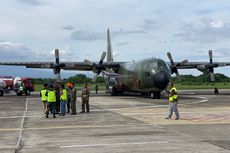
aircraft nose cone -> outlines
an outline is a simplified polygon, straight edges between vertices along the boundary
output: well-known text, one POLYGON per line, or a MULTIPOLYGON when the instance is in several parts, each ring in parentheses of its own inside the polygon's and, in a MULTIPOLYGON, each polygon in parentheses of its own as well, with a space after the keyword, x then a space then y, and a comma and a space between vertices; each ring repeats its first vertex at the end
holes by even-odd
POLYGON ((168 86, 169 80, 170 79, 168 74, 165 72, 161 71, 161 72, 156 73, 153 78, 153 81, 155 85, 157 88, 162 90, 166 88, 168 86))

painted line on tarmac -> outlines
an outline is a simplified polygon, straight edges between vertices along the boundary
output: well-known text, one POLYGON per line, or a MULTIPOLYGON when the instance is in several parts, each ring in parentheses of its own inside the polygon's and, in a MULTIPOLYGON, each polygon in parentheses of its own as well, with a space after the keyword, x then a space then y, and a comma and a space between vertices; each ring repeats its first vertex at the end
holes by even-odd
POLYGON ((139 145, 154 144, 167 144, 170 142, 168 141, 151 141, 149 142, 137 142, 121 143, 113 143, 97 144, 81 145, 73 145, 65 146, 61 146, 59 147, 63 149, 66 148, 78 148, 93 147, 108 147, 113 146, 111 147, 118 146, 124 146, 135 145, 139 145))
POLYGON ((25 107, 26 107, 24 112, 22 118, 20 129, 20 130, 17 143, 16 145, 15 152, 18 152, 18 150, 20 147, 20 145, 22 134, 24 127, 24 122, 27 110, 28 110, 28 98, 27 96, 26 101, 25 107))
POLYGON ((65 129, 70 128, 68 129, 73 128, 102 128, 117 127, 130 127, 145 126, 152 126, 154 125, 146 124, 132 124, 128 125, 100 125, 96 126, 98 125, 91 126, 93 125, 83 126, 60 126, 46 127, 42 127, 28 128, 24 128, 24 130, 43 130, 58 129, 65 129))

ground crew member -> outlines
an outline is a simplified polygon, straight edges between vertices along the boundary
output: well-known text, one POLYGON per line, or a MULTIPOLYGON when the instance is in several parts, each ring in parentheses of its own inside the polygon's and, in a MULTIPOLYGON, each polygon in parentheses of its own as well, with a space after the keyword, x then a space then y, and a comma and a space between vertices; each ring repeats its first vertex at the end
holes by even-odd
POLYGON ((60 91, 61 85, 58 81, 57 83, 56 81, 55 86, 56 100, 56 106, 55 104, 56 110, 56 114, 60 114, 60 91))
POLYGON ((60 92, 60 110, 61 116, 65 116, 66 109, 67 97, 67 91, 64 86, 64 83, 61 87, 60 92))
POLYGON ((22 95, 24 90, 23 86, 21 84, 19 88, 20 95, 22 95))
POLYGON ((82 109, 81 113, 85 113, 85 107, 86 105, 86 109, 88 113, 90 112, 89 103, 90 89, 88 87, 87 83, 85 83, 83 88, 81 97, 82 99, 82 109))
POLYGON ((219 94, 219 92, 217 88, 215 86, 214 90, 214 94, 219 94))
POLYGON ((56 106, 55 107, 56 103, 56 94, 54 88, 55 87, 51 84, 50 86, 49 84, 49 90, 47 92, 47 107, 46 114, 46 118, 49 118, 49 111, 50 109, 53 115, 53 118, 56 118, 55 114, 56 106))
POLYGON ((177 90, 175 86, 174 87, 173 83, 170 83, 169 86, 170 91, 169 92, 169 112, 168 117, 165 118, 167 119, 171 119, 173 112, 175 112, 176 118, 176 120, 179 120, 180 119, 179 112, 177 107, 178 101, 177 90))
POLYGON ((70 108, 72 93, 72 83, 67 83, 67 113, 70 113, 70 108))
POLYGON ((47 106, 46 108, 47 104, 47 98, 48 98, 46 94, 48 85, 46 82, 43 86, 45 87, 42 89, 41 88, 40 95, 43 105, 44 113, 45 115, 46 111, 47 106))
POLYGON ((96 95, 98 92, 98 90, 99 88, 97 84, 95 85, 95 89, 96 95))
POLYGON ((71 101, 71 115, 76 115, 77 114, 76 111, 76 105, 77 95, 77 91, 74 85, 74 83, 72 83, 72 88, 71 101))

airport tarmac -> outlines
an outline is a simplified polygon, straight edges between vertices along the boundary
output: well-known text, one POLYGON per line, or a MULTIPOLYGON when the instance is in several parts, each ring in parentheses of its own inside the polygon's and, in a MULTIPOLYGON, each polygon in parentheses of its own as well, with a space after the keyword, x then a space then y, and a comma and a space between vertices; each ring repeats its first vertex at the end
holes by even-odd
MULTIPOLYGON (((178 107, 181 115, 181 120, 165 120, 168 113, 168 102, 166 97, 157 100, 134 96, 122 96, 112 97, 101 93, 97 95, 92 94, 90 99, 91 113, 79 114, 75 115, 57 116, 57 118, 45 118, 42 111, 42 104, 37 92, 28 97, 9 95, 0 98, 0 153, 7 153, 17 152, 22 153, 81 153, 142 153, 165 152, 176 153, 180 152, 187 153, 230 153, 230 90, 220 90, 220 95, 213 95, 213 91, 207 90, 188 90, 186 91, 179 91, 180 102, 178 107)), ((78 109, 78 113, 80 110, 80 97, 77 101, 78 109)))

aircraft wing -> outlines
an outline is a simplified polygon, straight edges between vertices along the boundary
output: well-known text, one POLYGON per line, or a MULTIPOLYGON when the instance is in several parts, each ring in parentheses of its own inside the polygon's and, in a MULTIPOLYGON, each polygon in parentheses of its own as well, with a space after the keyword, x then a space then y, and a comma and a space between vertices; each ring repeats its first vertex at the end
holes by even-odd
MULTIPOLYGON (((175 62, 176 67, 179 69, 199 69, 212 67, 216 68, 219 67, 230 66, 230 62, 214 62, 211 64, 208 62, 189 62, 183 63, 179 62, 175 62)), ((171 68, 174 66, 170 64, 172 63, 168 63, 169 67, 171 68)))
POLYGON ((167 53, 167 55, 170 61, 168 64, 171 70, 172 75, 174 72, 179 80, 180 80, 179 73, 178 74, 178 69, 197 69, 202 72, 205 73, 209 73, 210 75, 210 80, 213 81, 215 80, 214 75, 214 68, 228 66, 230 66, 230 62, 213 62, 213 59, 212 50, 209 50, 209 62, 188 62, 188 60, 185 60, 181 62, 174 62, 170 52, 167 53))
MULTIPOLYGON (((52 69, 58 67, 56 66, 60 66, 61 69, 68 70, 73 70, 86 71, 90 71, 97 67, 97 63, 95 63, 91 64, 91 65, 84 62, 61 62, 58 64, 51 62, 0 62, 0 65, 17 66, 25 66, 27 68, 33 68, 48 69, 52 69)), ((115 69, 119 67, 122 62, 105 62, 99 66, 102 67, 104 69, 108 68, 109 69, 115 69)))

